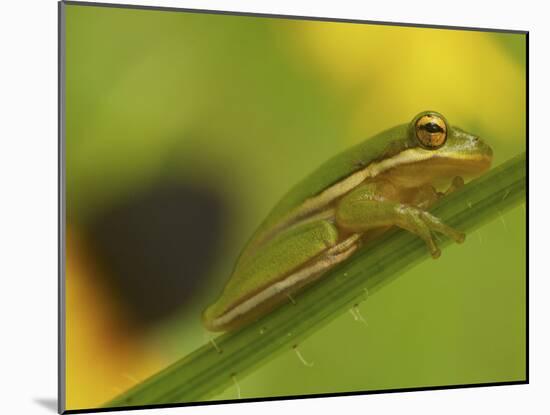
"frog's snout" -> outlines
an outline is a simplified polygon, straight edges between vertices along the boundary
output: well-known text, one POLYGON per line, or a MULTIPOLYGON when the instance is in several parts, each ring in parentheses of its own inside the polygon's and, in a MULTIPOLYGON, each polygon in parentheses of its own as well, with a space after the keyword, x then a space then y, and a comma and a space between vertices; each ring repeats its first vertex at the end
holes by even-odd
POLYGON ((493 151, 491 147, 483 141, 480 137, 476 136, 472 136, 471 140, 472 144, 472 147, 475 148, 475 151, 483 156, 490 162, 492 161, 493 153, 493 151))
POLYGON ((491 147, 487 145, 486 144, 487 150, 487 155, 491 160, 493 156, 493 151, 491 147))

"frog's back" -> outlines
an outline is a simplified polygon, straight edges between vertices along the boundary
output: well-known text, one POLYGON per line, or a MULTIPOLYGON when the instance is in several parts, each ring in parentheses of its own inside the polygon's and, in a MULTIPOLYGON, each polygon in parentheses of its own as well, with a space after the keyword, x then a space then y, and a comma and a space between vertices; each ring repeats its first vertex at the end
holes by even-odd
POLYGON ((328 160, 317 169, 292 188, 275 206, 256 231, 244 250, 253 245, 281 223, 285 222, 294 216, 299 216, 299 211, 306 201, 313 201, 326 190, 342 181, 355 172, 364 169, 370 164, 380 158, 388 149, 388 143, 403 143, 407 133, 408 124, 403 124, 378 134, 348 149, 328 160))

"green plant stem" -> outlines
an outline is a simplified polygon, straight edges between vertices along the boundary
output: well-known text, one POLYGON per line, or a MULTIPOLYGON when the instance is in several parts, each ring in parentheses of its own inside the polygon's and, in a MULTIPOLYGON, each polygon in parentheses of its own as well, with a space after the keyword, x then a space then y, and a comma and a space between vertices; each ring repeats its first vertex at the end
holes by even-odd
MULTIPOLYGON (((254 323, 238 331, 224 334, 109 402, 105 406, 116 407, 200 401, 208 399, 234 384, 235 379, 241 379, 276 355, 293 347, 324 325, 377 291, 417 263, 430 257, 421 239, 408 232, 397 230, 386 234, 381 238, 362 248, 347 261, 330 271, 318 282, 296 296, 295 303, 290 302, 254 323)), ((524 153, 493 169, 486 174, 439 201, 431 211, 448 224, 467 233, 524 201, 526 190, 526 158, 524 153)), ((450 242, 445 240, 440 243, 441 248, 450 242)))

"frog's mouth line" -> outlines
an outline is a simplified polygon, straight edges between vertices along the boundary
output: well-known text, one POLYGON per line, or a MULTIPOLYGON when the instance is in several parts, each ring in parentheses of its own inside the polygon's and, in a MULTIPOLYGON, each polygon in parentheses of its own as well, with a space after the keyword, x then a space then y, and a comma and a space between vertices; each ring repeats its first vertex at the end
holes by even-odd
POLYGON ((465 154, 458 156, 448 157, 444 154, 438 153, 434 153, 424 150, 408 150, 393 158, 386 160, 370 167, 377 172, 376 176, 382 177, 386 177, 391 181, 401 186, 410 188, 419 186, 423 184, 431 184, 436 185, 445 183, 454 177, 458 176, 468 179, 473 178, 478 176, 489 168, 493 157, 489 154, 465 154))
POLYGON ((461 176, 469 178, 478 176, 489 168, 490 168, 492 161, 492 156, 484 155, 466 155, 459 158, 456 157, 450 158, 441 155, 425 162, 424 167, 429 171, 438 175, 452 177, 457 176, 461 176))
POLYGON ((447 155, 446 153, 436 152, 419 148, 411 148, 400 153, 395 156, 370 165, 366 168, 370 177, 376 177, 388 171, 398 168, 405 168, 417 165, 424 167, 433 164, 443 163, 446 165, 460 170, 462 165, 467 169, 479 169, 484 170, 490 166, 492 159, 492 151, 489 150, 486 154, 481 153, 467 154, 469 153, 447 155))

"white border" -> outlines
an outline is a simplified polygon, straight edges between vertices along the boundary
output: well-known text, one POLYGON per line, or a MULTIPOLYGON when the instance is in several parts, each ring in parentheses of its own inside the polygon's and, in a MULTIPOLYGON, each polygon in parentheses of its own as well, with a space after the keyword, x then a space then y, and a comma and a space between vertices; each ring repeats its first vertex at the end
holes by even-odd
MULTIPOLYGON (((0 17, 0 36, 2 60, 0 67, 0 124, 1 128, 0 173, 2 196, 0 223, 2 294, 1 302, 2 332, 2 377, 5 386, 2 407, 8 413, 53 414, 37 401, 55 399, 57 370, 57 294, 57 6, 55 0, 27 0, 2 3, 0 17)), ((344 0, 326 2, 298 0, 256 1, 251 0, 153 1, 126 1, 120 3, 309 16, 530 30, 530 107, 531 131, 530 154, 530 280, 531 298, 530 385, 331 398, 194 407, 119 413, 140 414, 158 413, 207 414, 223 413, 244 415, 257 413, 278 414, 282 411, 320 413, 328 412, 433 414, 496 413, 503 414, 542 413, 534 409, 547 407, 549 355, 548 314, 549 272, 545 272, 546 258, 547 201, 546 157, 550 152, 546 121, 550 107, 548 81, 550 70, 548 48, 550 41, 545 2, 519 1, 405 1, 363 2, 344 0)))

